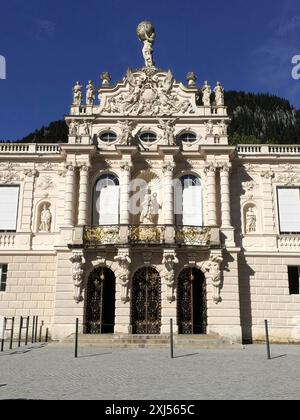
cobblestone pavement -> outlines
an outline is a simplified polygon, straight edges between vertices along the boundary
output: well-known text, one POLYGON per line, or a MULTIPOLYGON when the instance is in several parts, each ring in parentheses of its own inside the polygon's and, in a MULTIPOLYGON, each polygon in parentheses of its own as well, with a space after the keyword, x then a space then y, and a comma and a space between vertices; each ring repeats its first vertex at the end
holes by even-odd
POLYGON ((236 399, 300 399, 300 346, 272 346, 272 361, 267 360, 264 346, 255 345, 226 350, 177 350, 175 359, 170 359, 168 349, 99 349, 87 346, 80 349, 80 357, 75 360, 72 346, 54 345, 42 346, 32 345, 27 348, 0 353, 0 399, 77 399, 140 400, 145 399, 149 400, 236 399))

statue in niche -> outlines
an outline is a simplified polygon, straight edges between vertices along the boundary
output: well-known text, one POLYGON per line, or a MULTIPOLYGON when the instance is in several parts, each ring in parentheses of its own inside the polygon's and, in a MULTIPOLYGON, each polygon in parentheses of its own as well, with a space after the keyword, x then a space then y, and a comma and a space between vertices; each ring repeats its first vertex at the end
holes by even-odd
POLYGON ((174 126, 177 119, 164 121, 165 120, 160 119, 159 122, 158 128, 162 129, 164 131, 164 135, 163 136, 164 140, 167 145, 174 145, 175 141, 175 126, 174 126))
POLYGON ((88 85, 86 87, 87 91, 86 92, 86 104, 89 105, 93 105, 95 98, 95 90, 92 82, 91 79, 88 83, 88 85))
POLYGON ((145 21, 143 21, 138 25, 137 32, 138 37, 143 44, 144 44, 142 52, 143 52, 143 56, 145 61, 145 67, 152 67, 154 66, 153 55, 152 57, 153 51, 153 45, 155 38, 155 30, 151 22, 145 21))
POLYGON ((257 220, 255 212, 253 207, 251 207, 247 210, 246 215, 246 233, 254 233, 256 232, 256 228, 257 220))
POLYGON ((216 106, 224 106, 224 90, 220 83, 221 82, 217 82, 217 84, 214 90, 215 94, 215 98, 216 106))
POLYGON ((155 218, 156 218, 158 214, 159 206, 157 199, 157 195, 155 192, 152 196, 151 190, 148 188, 145 193, 145 194, 144 198, 141 204, 142 212, 141 210, 140 223, 143 224, 154 224, 155 222, 155 218))
POLYGON ((40 221, 39 231, 42 232, 50 232, 51 230, 52 215, 48 205, 45 203, 41 212, 40 221))
POLYGON ((76 83, 76 84, 73 89, 73 105, 81 105, 82 101, 82 86, 78 80, 76 83))
POLYGON ((211 95, 212 91, 210 86, 209 86, 207 81, 206 80, 202 89, 203 99, 203 105, 206 106, 211 106, 211 95))

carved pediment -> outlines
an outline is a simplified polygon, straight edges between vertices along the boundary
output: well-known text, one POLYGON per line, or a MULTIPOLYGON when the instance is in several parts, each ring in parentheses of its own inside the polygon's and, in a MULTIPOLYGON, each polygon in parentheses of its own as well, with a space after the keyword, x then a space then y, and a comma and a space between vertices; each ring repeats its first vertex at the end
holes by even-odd
POLYGON ((194 92, 190 92, 179 83, 175 82, 171 72, 161 72, 153 68, 149 69, 144 68, 143 70, 133 72, 129 69, 122 83, 117 84, 114 88, 106 88, 100 90, 101 98, 100 114, 130 116, 168 116, 177 115, 194 114, 196 110, 195 96, 194 92))

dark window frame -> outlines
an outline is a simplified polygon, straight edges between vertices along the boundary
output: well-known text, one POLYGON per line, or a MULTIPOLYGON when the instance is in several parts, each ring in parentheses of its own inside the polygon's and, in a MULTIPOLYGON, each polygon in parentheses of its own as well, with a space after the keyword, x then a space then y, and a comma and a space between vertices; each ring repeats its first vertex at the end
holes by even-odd
POLYGON ((292 295, 300 295, 300 266, 288 266, 288 274, 289 290, 289 294, 292 295))
POLYGON ((1 271, 0 286, 0 292, 6 292, 7 278, 8 268, 8 264, 0 264, 1 271))

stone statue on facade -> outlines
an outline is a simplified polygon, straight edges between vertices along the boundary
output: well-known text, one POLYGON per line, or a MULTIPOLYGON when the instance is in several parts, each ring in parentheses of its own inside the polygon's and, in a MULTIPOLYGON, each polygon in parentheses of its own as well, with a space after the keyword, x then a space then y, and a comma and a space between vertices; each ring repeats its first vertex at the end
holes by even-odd
POLYGON ((215 94, 215 98, 216 106, 224 106, 224 90, 220 83, 221 82, 217 82, 217 84, 214 90, 215 94))
POLYGON ((76 83, 76 84, 73 89, 73 105, 75 105, 80 106, 82 102, 82 86, 78 80, 76 83))
POLYGON ((189 72, 186 77, 186 78, 188 82, 188 86, 191 87, 195 87, 196 85, 197 77, 195 73, 193 72, 189 72))
POLYGON ((246 213, 246 233, 255 233, 256 231, 256 215, 253 207, 250 207, 246 213))
POLYGON ((221 264, 223 261, 223 257, 220 255, 211 255, 210 259, 203 264, 202 269, 204 270, 206 279, 212 283, 213 287, 213 301, 217 304, 221 302, 220 290, 222 281, 221 280, 221 264))
POLYGON ((209 120, 206 124, 205 122, 205 126, 206 136, 211 135, 213 135, 213 131, 214 125, 212 121, 213 120, 209 120))
POLYGON ((221 120, 223 121, 219 122, 218 126, 219 128, 219 135, 227 135, 227 123, 226 125, 225 120, 221 120))
POLYGON ((83 135, 88 136, 90 135, 90 124, 86 121, 84 121, 82 125, 82 131, 83 135))
POLYGON ((207 81, 205 81, 203 88, 202 86, 202 90, 203 98, 202 96, 203 105, 206 106, 211 106, 211 92, 212 94, 211 86, 209 86, 207 81))
POLYGON ((75 252, 70 259, 70 260, 72 264, 72 275, 73 283, 75 288, 74 299, 77 303, 79 303, 83 301, 82 293, 83 281, 83 272, 84 274, 83 266, 85 261, 82 253, 80 252, 75 252))
POLYGON ((52 215, 50 210, 46 203, 45 203, 41 212, 40 221, 39 231, 42 232, 50 232, 51 230, 52 215))
POLYGON ((179 261, 174 251, 165 251, 163 256, 162 263, 164 266, 162 274, 162 277, 166 283, 167 287, 168 287, 167 294, 166 298, 170 303, 174 301, 175 301, 174 290, 175 278, 175 274, 174 265, 179 263, 179 261))
POLYGON ((154 67, 153 54, 153 45, 155 38, 155 30, 151 22, 146 21, 142 21, 138 26, 137 29, 137 33, 138 37, 143 44, 144 44, 142 52, 143 52, 143 56, 145 61, 145 67, 154 67))
POLYGON ((117 277, 119 280, 122 287, 121 300, 125 303, 129 301, 129 292, 130 274, 130 270, 131 258, 130 258, 128 250, 119 250, 118 254, 114 259, 118 264, 117 277))
POLYGON ((91 79, 88 83, 88 85, 86 87, 87 91, 86 92, 86 104, 88 105, 92 105, 94 104, 95 96, 95 90, 92 82, 91 79))
POLYGON ((177 119, 164 121, 165 120, 160 119, 159 122, 158 128, 162 129, 164 131, 163 140, 164 138, 164 143, 168 145, 174 145, 175 143, 175 126, 174 126, 177 119))
POLYGON ((141 209, 142 209, 140 217, 140 223, 143 224, 154 224, 154 219, 157 214, 157 209, 155 208, 154 199, 156 199, 156 195, 152 195, 154 196, 152 198, 151 190, 147 187, 144 198, 141 204, 141 209))
POLYGON ((70 123, 69 130, 69 134, 72 136, 77 136, 78 134, 78 123, 74 120, 73 119, 70 123))
POLYGON ((126 144, 129 145, 133 137, 132 134, 132 132, 135 126, 135 123, 132 121, 126 120, 124 121, 118 121, 119 126, 121 130, 121 132, 119 136, 119 144, 123 144, 122 145, 126 144))

